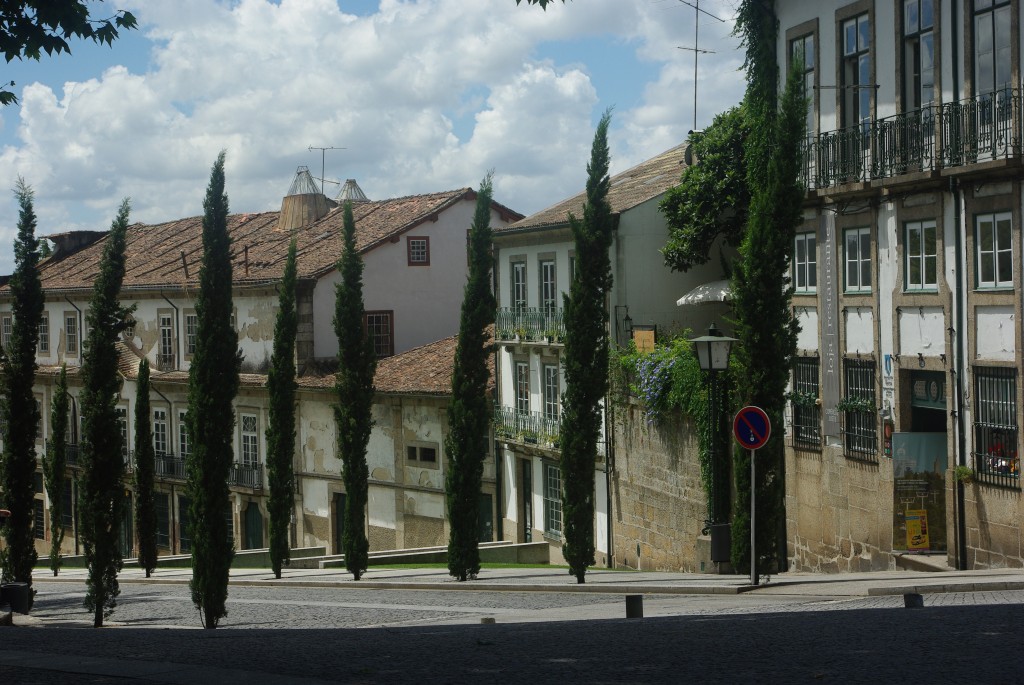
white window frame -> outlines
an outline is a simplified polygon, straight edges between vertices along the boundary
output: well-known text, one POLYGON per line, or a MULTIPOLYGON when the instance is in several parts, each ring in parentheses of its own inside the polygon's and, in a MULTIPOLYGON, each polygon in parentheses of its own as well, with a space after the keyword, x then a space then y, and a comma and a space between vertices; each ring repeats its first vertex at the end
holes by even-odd
POLYGON ((544 386, 544 415, 546 419, 557 421, 560 417, 560 395, 559 366, 552 364, 545 364, 542 368, 544 386))
POLYGON ((195 354, 198 325, 198 315, 194 312, 190 312, 185 314, 184 318, 185 322, 185 349, 187 357, 195 354))
POLYGON ((175 364, 174 357, 174 336, 173 315, 160 313, 158 316, 158 367, 164 370, 173 369, 175 364))
POLYGON ((1013 238, 1012 213, 1002 212, 979 214, 975 216, 975 231, 976 281, 978 288, 1013 288, 1013 238), (991 247, 983 250, 982 223, 990 223, 991 237, 991 247), (1003 243, 999 239, 999 227, 1002 222, 1008 223, 1008 232, 1003 243), (991 271, 991 278, 985 278, 986 261, 991 271), (1008 268, 1009 274, 1003 271, 1008 268))
POLYGON ((529 363, 524 361, 514 361, 515 388, 515 404, 516 412, 520 414, 528 414, 530 410, 530 385, 529 381, 530 371, 529 363))
POLYGON ((153 416, 153 442, 154 450, 157 455, 165 455, 169 454, 169 444, 168 423, 167 410, 162 408, 153 408, 152 412, 153 416))
POLYGON ((240 413, 239 417, 240 437, 240 460, 242 465, 247 466, 257 466, 260 462, 259 427, 259 415, 252 413, 240 413))
POLYGON ((0 345, 5 351, 10 352, 10 348, 13 332, 13 313, 6 312, 0 315, 0 345))
POLYGON ((517 310, 525 309, 528 305, 527 282, 527 263, 521 260, 511 261, 510 267, 511 273, 511 292, 510 305, 512 309, 517 310))
POLYGON ((48 355, 50 350, 49 339, 49 318, 48 314, 44 309, 39 324, 39 335, 37 348, 39 353, 48 355))
POLYGON ((555 261, 552 257, 551 259, 543 259, 539 261, 540 281, 540 305, 543 313, 549 315, 554 313, 557 308, 557 286, 556 265, 555 261))
POLYGON ((795 237, 794 258, 794 271, 793 282, 795 293, 806 294, 816 293, 817 277, 817 251, 816 234, 812 232, 798 233, 795 237))
POLYGON ((872 275, 872 248, 870 227, 860 227, 844 230, 843 235, 844 275, 844 290, 848 293, 870 293, 872 289, 871 285, 872 275))
POLYGON ((184 410, 178 410, 178 430, 179 456, 184 460, 191 452, 191 446, 189 441, 186 418, 188 413, 184 410))
POLYGON ((65 354, 69 356, 79 356, 79 350, 78 316, 74 313, 65 313, 64 317, 65 329, 65 354))
POLYGON ((543 463, 543 490, 545 534, 554 537, 561 537, 563 529, 563 515, 561 495, 561 476, 560 469, 557 464, 543 463))
POLYGON ((905 240, 905 274, 904 283, 906 291, 933 291, 937 290, 938 277, 937 248, 937 225, 935 220, 905 222, 905 240), (911 271, 916 271, 916 279, 911 271), (929 249, 929 240, 931 244, 929 249))

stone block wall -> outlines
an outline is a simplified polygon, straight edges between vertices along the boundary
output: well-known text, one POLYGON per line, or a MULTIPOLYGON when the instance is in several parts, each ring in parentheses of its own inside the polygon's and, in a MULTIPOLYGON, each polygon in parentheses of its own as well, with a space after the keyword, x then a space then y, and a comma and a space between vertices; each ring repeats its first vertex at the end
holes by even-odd
POLYGON ((877 464, 847 459, 840 446, 826 446, 820 451, 806 451, 789 448, 786 453, 786 507, 788 550, 791 570, 831 573, 895 569, 892 546, 893 477, 891 459, 881 458, 877 464))
POLYGON ((639 404, 615 406, 614 432, 614 472, 611 480, 613 556, 615 566, 653 570, 692 572, 714 572, 707 540, 701 533, 707 514, 707 500, 701 483, 697 436, 693 424, 678 417, 669 417, 658 423, 649 425, 639 404))

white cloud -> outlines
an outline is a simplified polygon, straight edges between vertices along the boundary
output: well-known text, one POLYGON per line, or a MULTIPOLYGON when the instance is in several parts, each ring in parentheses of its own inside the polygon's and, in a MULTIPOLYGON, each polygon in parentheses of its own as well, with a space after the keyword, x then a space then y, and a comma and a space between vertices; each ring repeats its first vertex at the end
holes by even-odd
MULTIPOLYGON (((576 1, 541 10, 505 0, 381 0, 379 12, 367 17, 345 12, 346 0, 132 0, 124 5, 134 11, 151 46, 151 55, 125 55, 125 66, 112 67, 85 81, 25 87, 20 108, 3 110, 0 186, 10 188, 19 173, 35 186, 40 235, 70 228, 106 228, 123 195, 133 197, 133 219, 152 222, 199 214, 210 166, 219 150, 228 149, 228 191, 233 211, 257 211, 277 207, 298 164, 308 165, 319 176, 320 155, 307 149, 310 145, 345 147, 327 154, 327 179, 356 178, 370 198, 379 198, 476 184, 488 169, 496 169, 496 199, 527 214, 581 190, 594 122, 617 93, 598 90, 587 54, 572 51, 581 39, 635 51, 636 60, 653 67, 657 78, 645 85, 640 106, 615 112, 612 134, 613 170, 620 170, 680 142, 692 126, 693 61, 677 47, 693 41, 692 11, 671 2, 576 1)), ((738 102, 743 87, 734 39, 701 63, 701 119, 738 102)), ((0 274, 12 269, 10 246, 17 218, 13 201, 0 195, 0 274)), ((602 83, 630 83, 637 78, 626 64, 621 73, 602 73, 602 83)), ((720 41, 729 28, 704 29, 701 41, 720 41)))

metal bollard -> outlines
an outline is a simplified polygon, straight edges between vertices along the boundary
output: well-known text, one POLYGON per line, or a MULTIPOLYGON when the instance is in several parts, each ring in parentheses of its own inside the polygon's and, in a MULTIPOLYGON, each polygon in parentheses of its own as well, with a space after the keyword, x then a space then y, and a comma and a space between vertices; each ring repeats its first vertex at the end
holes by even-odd
POLYGON ((643 618, 643 596, 638 594, 639 595, 626 595, 626 618, 643 618))
POLYGON ((923 608, 923 595, 916 593, 906 593, 903 595, 904 599, 904 604, 905 608, 923 608))

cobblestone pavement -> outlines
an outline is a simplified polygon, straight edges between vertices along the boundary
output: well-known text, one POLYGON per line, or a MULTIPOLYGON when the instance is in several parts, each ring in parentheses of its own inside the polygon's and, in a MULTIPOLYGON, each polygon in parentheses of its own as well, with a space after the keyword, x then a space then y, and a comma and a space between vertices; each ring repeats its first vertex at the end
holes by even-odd
POLYGON ((874 683, 894 681, 916 683, 1018 683, 1024 662, 1019 646, 1020 604, 926 606, 919 609, 887 608, 852 608, 859 602, 884 603, 892 598, 837 601, 846 611, 818 610, 747 612, 631 619, 482 625, 424 625, 400 628, 259 630, 226 628, 214 631, 162 629, 13 628, 0 632, 0 676, 5 684, 40 683, 123 685, 149 683, 188 683, 306 685, 330 682, 363 683, 622 683, 874 683))

